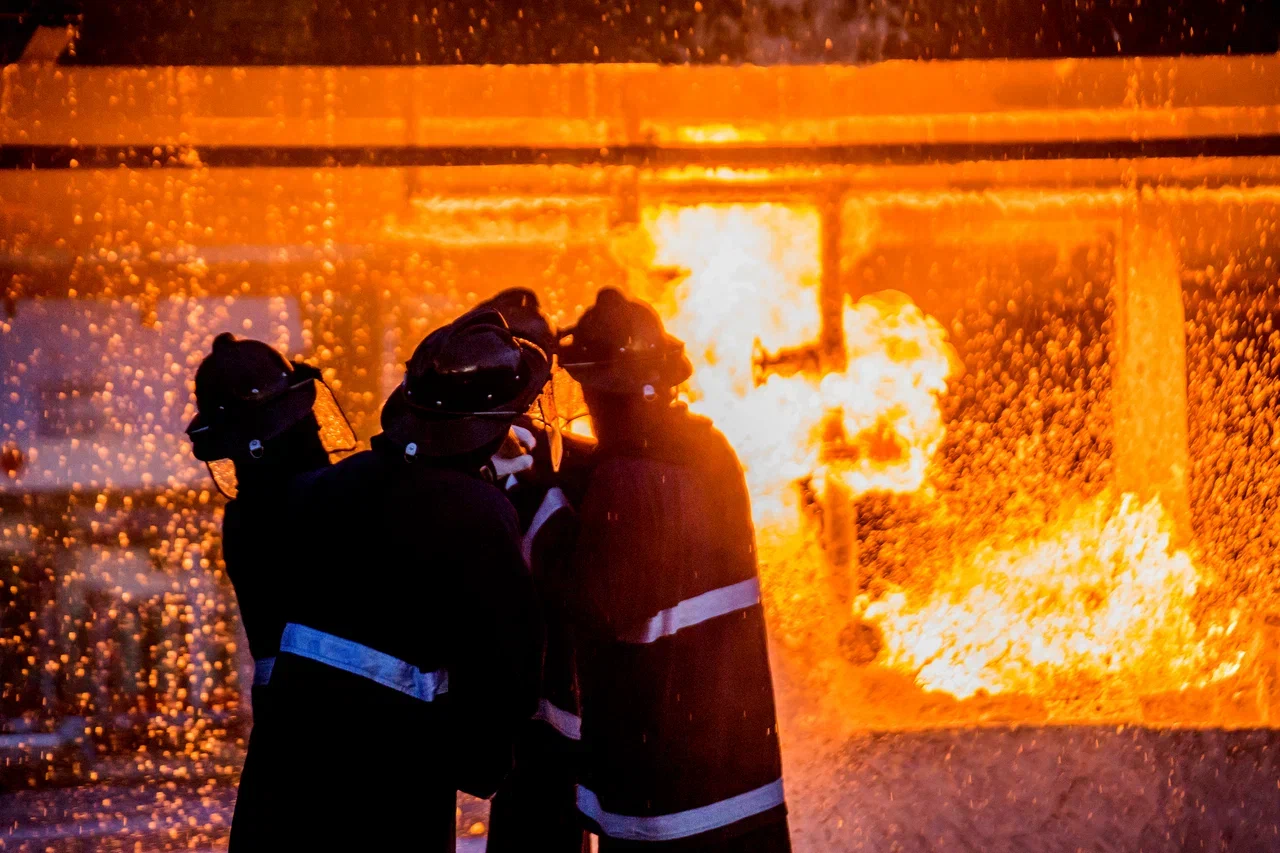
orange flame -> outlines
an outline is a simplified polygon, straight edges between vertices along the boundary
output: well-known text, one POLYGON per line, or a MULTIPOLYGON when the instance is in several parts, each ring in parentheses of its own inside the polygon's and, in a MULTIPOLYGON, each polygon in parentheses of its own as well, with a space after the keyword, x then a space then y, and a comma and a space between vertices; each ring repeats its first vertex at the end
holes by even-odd
POLYGON ((878 490, 913 492, 923 485, 927 465, 946 433, 938 401, 957 362, 942 327, 901 293, 870 295, 844 310, 846 369, 822 374, 772 375, 757 388, 752 367, 757 342, 769 351, 811 344, 819 334, 819 218, 813 207, 764 204, 663 207, 646 211, 643 226, 653 241, 652 264, 688 272, 672 293, 650 293, 672 332, 686 341, 695 372, 690 384, 691 408, 711 417, 740 452, 759 518, 772 516, 783 506, 790 483, 813 474, 839 476, 856 493, 878 490), (838 417, 845 437, 836 458, 823 457, 823 428, 830 417, 838 417))
MULTIPOLYGON (((854 496, 880 490, 927 496, 930 464, 947 431, 940 403, 959 364, 942 325, 899 292, 870 295, 843 309, 844 369, 803 371, 754 381, 752 360, 762 345, 768 352, 816 345, 819 334, 820 221, 817 209, 802 204, 655 206, 644 211, 640 230, 620 238, 614 248, 632 274, 631 286, 655 302, 672 332, 685 340, 695 371, 688 390, 691 408, 712 417, 740 454, 764 538, 790 553, 804 534, 795 510, 796 480, 837 477, 854 496), (675 287, 671 275, 653 274, 666 268, 679 270, 675 287)), ((1224 655, 1216 644, 1235 630, 1235 617, 1198 627, 1191 613, 1203 576, 1187 551, 1172 548, 1169 522, 1157 501, 1142 505, 1133 497, 1102 495, 1080 504, 1056 525, 1013 519, 1004 539, 961 545, 954 564, 916 573, 921 580, 910 588, 880 580, 854 603, 854 615, 877 627, 884 640, 876 664, 909 675, 923 688, 966 698, 981 692, 1045 694, 1073 679, 1109 684, 1130 695, 1185 689, 1229 676, 1240 668, 1240 656, 1224 655)), ((863 222, 862 246, 870 246, 874 223, 863 222)))
POLYGON ((923 486, 928 465, 946 433, 938 398, 946 392, 947 380, 958 364, 941 325, 901 293, 889 292, 864 297, 843 312, 848 368, 822 377, 818 388, 825 409, 839 411, 849 452, 827 465, 829 472, 840 477, 855 495, 874 490, 914 492, 923 486))
POLYGON ((1045 694, 1083 678, 1104 683, 1122 675, 1126 692, 1140 695, 1206 685, 1239 670, 1239 655, 1218 662, 1205 639, 1234 632, 1235 621, 1201 630, 1191 618, 1192 605, 1203 576, 1188 553, 1171 546, 1171 522, 1156 499, 1143 505, 1127 493, 1116 502, 1106 493, 1085 503, 1038 536, 983 543, 942 577, 925 599, 899 588, 873 602, 864 597, 856 607, 884 633, 886 666, 915 674, 918 684, 964 698, 979 692, 1045 694))

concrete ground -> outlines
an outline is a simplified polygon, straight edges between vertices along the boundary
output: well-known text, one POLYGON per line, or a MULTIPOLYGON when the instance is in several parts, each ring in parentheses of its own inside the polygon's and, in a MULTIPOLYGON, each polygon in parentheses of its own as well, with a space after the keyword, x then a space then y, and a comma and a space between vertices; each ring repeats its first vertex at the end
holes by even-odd
MULTIPOLYGON (((1009 727, 864 734, 829 744, 794 733, 787 747, 787 785, 796 851, 837 851, 1026 853, 1225 851, 1245 853, 1280 850, 1280 730, 1159 730, 1136 727, 1009 727)), ((73 851, 223 849, 234 795, 230 784, 132 782, 0 794, 0 851, 73 851)), ((473 825, 487 821, 483 803, 462 803, 459 851, 481 853, 483 839, 470 835, 473 825)))
MULTIPOLYGON (((225 850, 236 790, 230 780, 205 784, 135 780, 108 781, 87 785, 0 793, 0 851, 28 853, 96 853, 100 851, 132 851, 136 853, 175 850, 225 850)), ((483 826, 487 825, 487 803, 460 796, 458 853, 482 853, 484 848, 483 826)))
POLYGON ((871 734, 812 750, 789 750, 788 792, 793 808, 792 836, 797 851, 839 851, 1023 853, 1231 851, 1245 853, 1280 850, 1280 731, 1164 731, 1130 727, 1030 727, 871 734))

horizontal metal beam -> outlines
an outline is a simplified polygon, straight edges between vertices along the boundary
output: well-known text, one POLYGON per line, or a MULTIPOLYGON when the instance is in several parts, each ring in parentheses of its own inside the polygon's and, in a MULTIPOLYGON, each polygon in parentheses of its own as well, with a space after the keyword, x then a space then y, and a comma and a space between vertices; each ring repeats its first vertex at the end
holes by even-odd
POLYGON ((683 146, 636 145, 605 147, 439 146, 254 146, 221 145, 196 147, 0 145, 0 169, 228 168, 436 167, 485 166, 632 166, 652 168, 715 167, 748 169, 786 166, 913 165, 983 161, 1090 160, 1214 157, 1280 157, 1280 134, 1261 135, 1020 142, 805 145, 717 145, 683 146))

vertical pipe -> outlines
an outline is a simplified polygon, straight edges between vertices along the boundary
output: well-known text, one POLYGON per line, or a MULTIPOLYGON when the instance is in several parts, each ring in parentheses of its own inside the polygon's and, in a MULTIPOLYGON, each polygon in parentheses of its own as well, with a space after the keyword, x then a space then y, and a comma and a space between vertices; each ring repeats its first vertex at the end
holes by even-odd
POLYGON ((823 366, 825 370, 842 371, 846 365, 846 358, 843 323, 843 315, 845 296, 841 281, 841 259, 843 187, 833 187, 820 199, 821 235, 821 275, 819 296, 821 325, 820 340, 823 366))
POLYGON ((639 171, 634 166, 624 166, 614 170, 612 186, 614 204, 610 212, 610 228, 622 226, 634 226, 640 224, 641 212, 639 177, 639 171))
POLYGON ((1251 656, 1254 661, 1255 693, 1258 722, 1264 726, 1275 726, 1280 720, 1280 655, 1280 613, 1266 613, 1259 621, 1251 656))
MULTIPOLYGON (((821 233, 820 328, 820 362, 824 371, 841 371, 847 366, 843 321, 845 296, 840 273, 842 226, 843 188, 834 186, 820 200, 821 233)), ((823 494, 823 516, 824 548, 829 570, 828 587, 837 602, 843 606, 846 617, 853 598, 860 590, 856 505, 850 491, 837 478, 828 477, 823 494)), ((825 440, 838 441, 843 437, 842 418, 838 412, 829 414, 825 440)))
POLYGON ((1158 497, 1173 521, 1179 545, 1189 542, 1191 536, 1188 484, 1189 461, 1187 408, 1185 320, 1178 250, 1168 227, 1151 201, 1139 198, 1131 214, 1123 220, 1117 247, 1115 328, 1112 364, 1115 484, 1120 491, 1134 493, 1144 500, 1158 497))

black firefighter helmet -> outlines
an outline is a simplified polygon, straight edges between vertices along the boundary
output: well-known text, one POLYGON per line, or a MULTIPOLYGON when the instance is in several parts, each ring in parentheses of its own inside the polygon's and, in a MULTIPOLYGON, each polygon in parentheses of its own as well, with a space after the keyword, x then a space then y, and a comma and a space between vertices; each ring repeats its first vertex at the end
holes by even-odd
POLYGON ((501 442, 513 421, 527 411, 546 385, 550 368, 547 355, 534 342, 513 335, 501 313, 484 307, 468 312, 451 323, 430 333, 418 346, 406 366, 405 378, 385 403, 380 421, 388 438, 403 449, 407 458, 461 456, 501 442))
POLYGON ((490 309, 498 311, 506 322, 513 336, 533 342, 550 358, 556 349, 556 335, 550 319, 542 312, 537 295, 529 288, 513 287, 504 290, 477 305, 473 310, 490 309))
POLYGON ((258 340, 239 340, 228 332, 215 337, 210 354, 199 364, 194 381, 197 413, 186 429, 195 458, 208 464, 219 489, 232 498, 235 493, 234 466, 265 457, 270 442, 313 414, 319 436, 327 452, 338 452, 353 449, 356 441, 349 423, 318 369, 303 362, 291 362, 272 347, 258 340))
MULTIPOLYGON (((555 330, 551 320, 542 310, 536 292, 526 287, 510 287, 478 304, 475 310, 489 308, 501 313, 514 337, 534 342, 550 360, 554 356, 558 344, 555 330)), ((563 453, 562 430, 554 379, 547 383, 544 391, 528 414, 535 425, 541 427, 549 444, 548 449, 552 470, 559 471, 563 453)))
POLYGON ((684 343, 666 332, 658 315, 650 305, 642 301, 628 299, 615 288, 604 288, 598 292, 595 304, 585 311, 575 327, 561 334, 560 363, 584 388, 614 394, 638 394, 651 395, 654 389, 671 389, 686 381, 692 375, 692 366, 684 351, 684 343))

